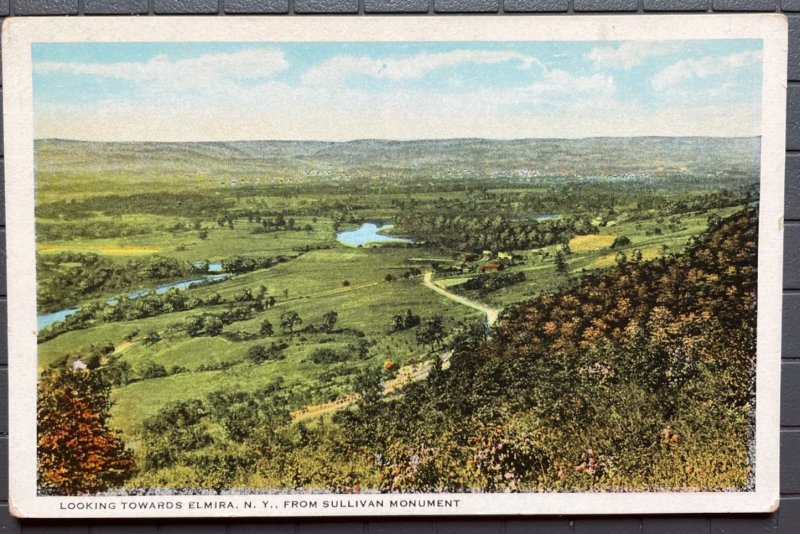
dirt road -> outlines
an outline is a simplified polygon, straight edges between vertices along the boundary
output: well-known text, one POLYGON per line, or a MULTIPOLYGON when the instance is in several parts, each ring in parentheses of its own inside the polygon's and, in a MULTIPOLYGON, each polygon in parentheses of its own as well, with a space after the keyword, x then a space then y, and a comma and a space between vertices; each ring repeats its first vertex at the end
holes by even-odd
POLYGON ((448 291, 432 281, 432 272, 429 271, 424 274, 423 281, 425 286, 442 295, 454 301, 480 311, 486 315, 488 325, 491 326, 497 321, 499 310, 471 300, 448 291))

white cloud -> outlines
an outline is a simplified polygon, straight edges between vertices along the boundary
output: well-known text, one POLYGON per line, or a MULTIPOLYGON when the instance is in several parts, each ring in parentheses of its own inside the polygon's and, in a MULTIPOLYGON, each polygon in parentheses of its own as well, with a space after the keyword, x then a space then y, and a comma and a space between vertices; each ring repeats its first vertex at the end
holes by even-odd
POLYGON ((642 65, 648 58, 667 55, 675 48, 664 43, 653 42, 627 41, 615 47, 611 46, 596 47, 586 54, 585 58, 591 61, 595 69, 622 69, 627 70, 642 65))
POLYGON ((171 60, 165 55, 157 56, 146 62, 87 63, 55 62, 38 62, 34 64, 34 71, 39 74, 66 73, 108 78, 141 83, 159 83, 167 85, 182 84, 204 84, 212 81, 258 79, 265 78, 290 66, 282 52, 275 50, 244 50, 230 53, 210 53, 194 58, 171 60))
POLYGON ((699 59, 684 59, 670 65, 654 76, 652 80, 652 86, 658 92, 672 91, 675 87, 691 79, 703 79, 714 76, 724 76, 744 67, 757 63, 761 60, 761 53, 757 51, 747 51, 720 57, 706 57, 699 59))
MULTIPOLYGON (((252 51, 227 54, 210 54, 194 59, 171 61, 163 57, 140 63, 93 64, 37 63, 37 72, 75 72, 140 83, 124 95, 106 95, 105 100, 83 105, 38 101, 35 105, 36 136, 94 140, 189 141, 297 139, 342 140, 365 138, 407 139, 473 137, 501 138, 610 136, 617 135, 751 135, 759 132, 757 107, 744 105, 710 107, 693 100, 673 101, 659 109, 643 108, 617 100, 617 79, 606 72, 576 74, 557 68, 547 68, 535 58, 514 52, 461 50, 438 54, 419 54, 405 59, 383 60, 340 56, 306 71, 307 85, 270 80, 269 75, 288 68, 288 63, 281 52, 252 51), (525 67, 537 66, 526 85, 491 88, 454 83, 446 89, 431 92, 421 84, 382 84, 382 90, 342 86, 335 83, 355 74, 365 74, 390 81, 417 79, 434 70, 453 66, 503 64, 525 67)), ((730 70, 752 63, 755 57, 738 54, 715 60, 730 70)), ((693 76, 718 67, 703 65, 683 66, 693 76)), ((665 79, 681 79, 680 68, 673 74, 665 73, 665 79)))
POLYGON ((301 78, 303 84, 314 85, 337 84, 352 76, 361 75, 398 81, 402 80, 417 79, 429 73, 439 69, 456 67, 468 64, 482 65, 518 62, 522 68, 528 68, 533 65, 544 66, 537 58, 514 52, 494 51, 455 50, 450 52, 434 53, 420 53, 406 58, 374 59, 366 57, 344 56, 335 56, 311 67, 301 78))
POLYGON ((589 76, 576 76, 560 69, 554 69, 546 72, 542 80, 531 85, 528 92, 540 100, 548 100, 560 97, 568 96, 572 99, 581 99, 587 96, 600 97, 611 99, 616 89, 616 83, 612 76, 605 74, 596 74, 589 76))

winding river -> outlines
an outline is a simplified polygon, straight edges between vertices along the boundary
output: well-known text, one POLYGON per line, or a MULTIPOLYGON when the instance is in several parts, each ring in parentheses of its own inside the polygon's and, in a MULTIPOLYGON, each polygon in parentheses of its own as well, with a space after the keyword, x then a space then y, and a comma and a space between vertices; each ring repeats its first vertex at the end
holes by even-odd
MULTIPOLYGON (((181 290, 187 289, 191 287, 228 278, 230 275, 226 273, 210 275, 199 278, 174 282, 157 286, 155 290, 145 289, 135 291, 128 294, 128 299, 135 299, 150 294, 152 290, 156 295, 161 295, 174 288, 181 290)), ((41 330, 57 322, 62 321, 79 311, 80 307, 77 306, 37 316, 37 329, 41 330)), ((115 298, 111 298, 106 301, 109 304, 114 305, 119 301, 115 298)))

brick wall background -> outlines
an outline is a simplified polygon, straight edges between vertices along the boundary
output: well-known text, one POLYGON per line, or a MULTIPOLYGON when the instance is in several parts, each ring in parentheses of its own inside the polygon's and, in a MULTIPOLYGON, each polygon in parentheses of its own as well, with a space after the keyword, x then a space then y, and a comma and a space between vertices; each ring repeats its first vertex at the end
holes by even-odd
MULTIPOLYGON (((9 515, 7 478, 8 424, 6 329, 5 230, 3 203, 0 199, 0 533, 51 534, 382 534, 771 534, 795 534, 800 532, 800 414, 800 245, 800 0, 0 0, 0 16, 70 15, 75 16, 110 15, 136 15, 165 16, 179 14, 231 15, 244 14, 276 15, 405 13, 430 14, 486 13, 498 16, 557 13, 577 16, 594 13, 709 12, 784 12, 789 18, 789 44, 786 176, 783 347, 781 422, 781 504, 778 513, 768 515, 607 517, 509 518, 394 520, 353 520, 295 521, 277 520, 104 522, 100 521, 18 521, 9 515)), ((0 185, 2 181, 2 134, 0 130, 0 185)))

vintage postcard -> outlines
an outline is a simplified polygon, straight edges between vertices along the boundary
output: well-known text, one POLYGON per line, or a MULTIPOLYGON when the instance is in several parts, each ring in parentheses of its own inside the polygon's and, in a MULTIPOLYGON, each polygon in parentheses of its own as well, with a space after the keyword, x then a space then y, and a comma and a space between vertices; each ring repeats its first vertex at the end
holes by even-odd
POLYGON ((777 507, 784 130, 787 26, 777 15, 619 17, 285 18, 9 19, 3 28, 11 407, 11 507, 21 517, 317 516, 766 512, 777 507))

